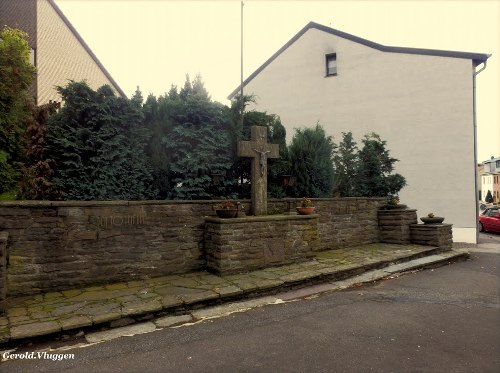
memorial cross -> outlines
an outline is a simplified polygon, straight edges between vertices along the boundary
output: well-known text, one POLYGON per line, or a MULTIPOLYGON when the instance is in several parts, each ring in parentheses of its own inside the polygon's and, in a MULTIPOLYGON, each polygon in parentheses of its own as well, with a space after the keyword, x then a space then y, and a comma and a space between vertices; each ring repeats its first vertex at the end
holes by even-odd
POLYGON ((274 158, 279 158, 279 145, 267 143, 267 127, 261 126, 251 126, 251 141, 239 141, 237 153, 240 157, 251 157, 251 188, 252 210, 253 215, 267 215, 267 159, 274 158))

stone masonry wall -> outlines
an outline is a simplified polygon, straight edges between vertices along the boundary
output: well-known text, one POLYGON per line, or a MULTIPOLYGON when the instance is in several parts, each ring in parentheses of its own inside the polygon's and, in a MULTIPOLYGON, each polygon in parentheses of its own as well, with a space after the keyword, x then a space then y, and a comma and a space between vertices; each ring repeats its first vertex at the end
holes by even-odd
POLYGON ((386 198, 334 198, 332 199, 314 199, 313 201, 316 208, 315 212, 320 215, 319 225, 320 245, 320 250, 324 250, 347 247, 366 244, 380 242, 380 236, 377 218, 378 216, 378 209, 385 204, 386 198))
POLYGON ((435 246, 441 249, 447 250, 452 248, 452 224, 414 224, 410 225, 411 241, 413 243, 422 245, 435 246))
MULTIPOLYGON (((316 208, 315 213, 320 215, 318 226, 320 240, 318 248, 319 251, 380 242, 380 232, 378 222, 378 211, 386 202, 386 198, 361 198, 313 198, 312 201, 316 208)), ((283 213, 286 208, 286 204, 284 200, 280 199, 268 199, 268 213, 271 214, 283 213)), ((242 204, 247 212, 250 208, 250 201, 243 201, 242 204)), ((294 205, 298 206, 300 202, 300 198, 293 198, 294 205)))
POLYGON ((319 243, 318 226, 318 214, 306 216, 292 216, 278 215, 251 217, 236 219, 206 218, 205 244, 207 267, 220 273, 233 273, 303 261, 314 256, 314 251, 318 250, 319 243))
POLYGON ((7 245, 8 233, 0 231, 0 315, 5 311, 5 302, 7 294, 6 279, 6 258, 7 254, 6 249, 7 245))
MULTIPOLYGON (((205 265, 203 236, 206 216, 214 216, 213 206, 215 201, 144 201, 138 202, 116 201, 110 202, 40 201, 0 202, 0 231, 8 232, 7 253, 7 294, 13 296, 74 288, 94 284, 106 283, 153 277, 202 269, 205 265)), ((377 208, 383 204, 384 199, 354 198, 313 199, 319 215, 318 230, 320 241, 318 251, 379 241, 377 222, 377 208)), ((284 200, 272 199, 268 201, 269 210, 274 213, 284 210, 285 204, 284 200)), ((251 203, 247 200, 241 202, 248 212, 251 203)))
POLYGON ((8 255, 7 287, 9 296, 73 288, 92 284, 133 280, 201 269, 205 265, 202 255, 204 224, 203 216, 212 214, 212 202, 187 203, 137 202, 53 202, 0 204, 0 231, 5 230, 9 232, 7 249, 8 255))
POLYGON ((408 244, 411 242, 410 231, 410 224, 417 224, 417 214, 415 209, 382 209, 378 211, 380 235, 380 242, 400 244, 408 244))

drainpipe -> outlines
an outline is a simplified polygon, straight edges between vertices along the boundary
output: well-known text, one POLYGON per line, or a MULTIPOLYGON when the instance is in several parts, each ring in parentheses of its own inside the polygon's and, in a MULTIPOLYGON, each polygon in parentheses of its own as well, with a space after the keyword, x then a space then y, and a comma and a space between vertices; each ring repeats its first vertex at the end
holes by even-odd
POLYGON ((477 159, 477 129, 476 106, 476 76, 485 69, 487 64, 485 60, 482 64, 484 65, 480 70, 474 71, 473 76, 473 122, 474 154, 474 172, 475 188, 474 186, 475 194, 476 216, 475 218, 476 224, 476 245, 479 240, 479 233, 477 227, 477 217, 479 213, 478 190, 477 159))

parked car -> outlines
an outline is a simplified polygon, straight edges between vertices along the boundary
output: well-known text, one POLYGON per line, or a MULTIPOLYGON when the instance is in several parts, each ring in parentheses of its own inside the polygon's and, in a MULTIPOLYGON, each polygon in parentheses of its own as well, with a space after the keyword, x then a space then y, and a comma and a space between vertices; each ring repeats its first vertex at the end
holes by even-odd
POLYGON ((480 201, 479 202, 478 204, 479 208, 479 214, 482 214, 487 208, 492 207, 493 207, 493 205, 492 203, 488 203, 480 201))
POLYGON ((486 209, 483 214, 479 216, 479 221, 478 226, 480 231, 487 231, 496 232, 500 233, 500 206, 495 206, 486 209))

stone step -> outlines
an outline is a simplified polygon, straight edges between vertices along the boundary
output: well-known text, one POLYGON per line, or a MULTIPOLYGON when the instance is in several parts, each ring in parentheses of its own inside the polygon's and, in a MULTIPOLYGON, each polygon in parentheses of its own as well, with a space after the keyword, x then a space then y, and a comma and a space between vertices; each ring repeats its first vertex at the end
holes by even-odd
MULTIPOLYGON (((314 293, 342 289, 356 284, 376 281, 400 272, 439 265, 468 257, 468 252, 456 250, 441 252, 436 247, 409 245, 374 244, 316 253, 316 258, 306 262, 225 276, 219 276, 206 272, 197 272, 133 282, 107 285, 9 300, 6 316, 0 316, 0 343, 18 343, 25 339, 75 333, 83 330, 87 332, 103 327, 123 326, 130 323, 150 321, 156 318, 184 314, 190 311, 237 301, 295 291, 280 298, 286 300, 295 297, 305 297, 314 293)), ((159 322, 156 326, 177 323, 181 319, 170 319, 159 322)), ((200 313, 193 318, 201 317, 200 313)))

